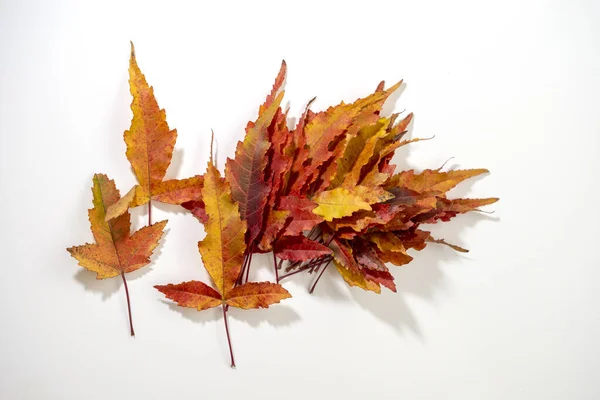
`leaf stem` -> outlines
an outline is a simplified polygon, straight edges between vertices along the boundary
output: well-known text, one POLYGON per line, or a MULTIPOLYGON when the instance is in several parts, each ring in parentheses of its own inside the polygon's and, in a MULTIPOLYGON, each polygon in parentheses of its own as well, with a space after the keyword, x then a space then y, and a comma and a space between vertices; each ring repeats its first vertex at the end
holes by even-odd
POLYGON ((245 282, 243 283, 247 283, 249 279, 249 274, 252 258, 252 257, 254 250, 254 244, 252 244, 250 252, 249 257, 248 263, 246 267, 246 271, 245 282))
POLYGON ((301 272, 306 270, 308 268, 302 268, 295 271, 287 273, 279 277, 279 281, 283 280, 283 279, 301 272))
POLYGON ((322 264, 325 258, 325 256, 320 256, 308 262, 305 266, 307 269, 312 268, 314 268, 322 264))
POLYGON ((135 336, 132 320, 132 316, 131 309, 130 300, 127 282, 125 276, 124 272, 122 272, 121 275, 124 284, 126 295, 128 311, 130 327, 131 337, 135 336))
POLYGON ((288 266, 286 268, 286 272, 288 272, 292 269, 302 264, 302 261, 293 261, 295 262, 290 262, 288 266))
POLYGON ((236 367, 234 358, 232 348, 229 330, 228 326, 227 313, 226 307, 224 303, 222 306, 223 311, 223 315, 226 333, 229 348, 231 360, 231 367, 234 368, 236 367))
POLYGON ((331 261, 331 259, 330 259, 325 266, 321 271, 321 272, 310 289, 309 292, 311 294, 313 293, 316 286, 321 277, 329 265, 331 261))
POLYGON ((243 262, 242 267, 240 270, 240 272, 235 284, 237 285, 241 284, 244 276, 245 270, 247 266, 248 258, 248 253, 245 253, 243 262))
POLYGON ((149 227, 152 223, 151 221, 152 219, 152 202, 151 198, 148 202, 148 225, 149 227))
POLYGON ((274 265, 275 275, 276 283, 279 283, 278 263, 274 250, 273 252, 273 257, 274 265))

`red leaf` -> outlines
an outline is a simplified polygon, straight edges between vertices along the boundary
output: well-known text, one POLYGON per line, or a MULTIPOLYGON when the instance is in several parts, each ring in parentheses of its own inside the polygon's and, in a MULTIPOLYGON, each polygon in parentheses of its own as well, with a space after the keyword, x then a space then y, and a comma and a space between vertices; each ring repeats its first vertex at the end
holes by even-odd
POLYGON ((303 236, 297 236, 293 237, 284 237, 276 242, 274 250, 277 257, 281 259, 295 261, 304 261, 331 254, 331 250, 327 247, 314 241, 310 240, 303 236))

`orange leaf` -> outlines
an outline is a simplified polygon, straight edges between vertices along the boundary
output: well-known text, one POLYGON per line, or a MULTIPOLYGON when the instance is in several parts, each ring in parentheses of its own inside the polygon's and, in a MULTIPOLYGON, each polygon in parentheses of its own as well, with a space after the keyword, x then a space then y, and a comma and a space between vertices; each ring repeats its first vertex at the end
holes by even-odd
POLYGON ((486 169, 454 170, 455 171, 441 172, 438 170, 432 170, 428 169, 419 174, 415 174, 414 170, 404 171, 392 177, 386 186, 393 186, 405 188, 421 193, 428 191, 436 191, 445 193, 456 186, 459 183, 469 178, 485 173, 490 172, 486 169))
POLYGON ((220 293, 204 283, 199 281, 190 281, 177 284, 158 285, 153 286, 168 298, 174 301, 179 305, 185 307, 195 308, 200 311, 221 305, 222 303, 222 297, 220 293))
POLYGON ((128 207, 136 207, 147 203, 152 200, 172 204, 179 204, 199 198, 203 178, 199 176, 183 180, 174 180, 163 181, 167 169, 170 164, 177 136, 177 131, 168 127, 165 110, 160 108, 155 98, 153 89, 147 82, 136 61, 134 48, 132 42, 131 49, 129 72, 129 80, 130 90, 133 97, 131 108, 133 115, 130 128, 124 134, 124 139, 127 146, 126 156, 130 162, 139 183, 125 196, 108 211, 108 219, 114 218, 124 213, 128 207))
POLYGON ((206 236, 198 245, 205 268, 216 286, 216 290, 201 282, 195 281, 185 282, 178 284, 158 285, 154 287, 181 306, 204 310, 215 306, 222 305, 225 326, 230 350, 232 368, 235 364, 231 345, 227 320, 227 306, 245 309, 252 308, 265 308, 282 300, 291 297, 287 290, 278 284, 266 282, 257 283, 251 282, 235 287, 237 282, 246 253, 245 235, 246 231, 246 222, 241 219, 237 203, 233 200, 229 183, 221 178, 220 174, 213 164, 211 158, 205 175, 202 196, 207 219, 205 224, 206 236))
MULTIPOLYGON (((303 169, 298 171, 299 175, 291 185, 291 193, 296 195, 319 178, 320 173, 324 172, 333 161, 335 156, 343 153, 344 148, 337 148, 340 141, 346 141, 345 136, 349 131, 349 137, 358 134, 358 129, 353 128, 353 123, 363 115, 368 115, 367 122, 377 118, 375 113, 389 96, 393 92, 402 84, 400 82, 386 90, 376 92, 365 98, 359 99, 350 104, 343 103, 316 114, 303 126, 301 131, 295 130, 294 134, 304 137, 299 142, 306 146, 307 151, 301 153, 304 159, 300 159, 293 165, 303 169), (306 161, 310 161, 309 165, 303 167, 306 161)), ((333 179, 335 170, 330 171, 327 179, 333 179)), ((320 185, 321 189, 325 189, 327 185, 320 185)))
MULTIPOLYGON (((106 222, 106 209, 119 201, 120 195, 113 181, 103 174, 94 174, 92 191, 94 207, 88 211, 91 227, 96 243, 67 248, 72 257, 78 260, 80 266, 96 273, 96 279, 112 278, 121 275, 126 289, 128 305, 129 299, 125 274, 136 270, 150 263, 150 257, 158 244, 167 221, 162 221, 143 228, 130 235, 130 215, 126 209, 123 214, 112 220, 106 222)), ((131 335, 134 335, 131 317, 131 310, 129 312, 131 335)))
POLYGON ((291 296, 288 291, 278 284, 267 282, 263 282, 257 283, 253 282, 249 282, 237 287, 236 287, 227 293, 226 303, 231 306, 243 309, 258 308, 267 308, 271 305, 279 302, 284 299, 292 297, 291 296))
POLYGON ((81 266, 96 273, 98 279, 102 279, 114 277, 124 273, 130 272, 150 263, 150 257, 162 235, 167 221, 162 221, 141 229, 130 236, 130 214, 127 212, 115 219, 107 222, 105 220, 105 209, 119 201, 120 195, 113 181, 103 174, 95 174, 93 180, 93 186, 94 208, 89 210, 89 218, 92 231, 96 240, 96 244, 88 244, 80 246, 71 247, 67 249, 79 262, 81 266))

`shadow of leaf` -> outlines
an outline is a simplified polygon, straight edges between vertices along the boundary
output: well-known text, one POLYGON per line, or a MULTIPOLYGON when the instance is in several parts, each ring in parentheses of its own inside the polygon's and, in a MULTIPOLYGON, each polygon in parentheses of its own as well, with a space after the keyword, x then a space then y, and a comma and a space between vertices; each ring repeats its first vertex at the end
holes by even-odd
POLYGON ((176 179, 178 175, 183 164, 183 160, 184 150, 180 148, 179 149, 175 148, 173 152, 171 162, 167 170, 165 175, 164 180, 172 179, 176 179))
POLYGON ((178 205, 163 203, 156 201, 155 200, 152 204, 153 206, 162 211, 171 214, 187 214, 191 216, 192 218, 192 214, 187 210, 182 207, 183 206, 178 205))
POLYGON ((222 313, 220 307, 216 307, 211 309, 200 311, 194 308, 184 307, 179 306, 172 302, 164 300, 159 300, 164 304, 168 305, 171 310, 178 313, 183 317, 193 322, 198 323, 204 324, 208 322, 216 321, 222 318, 222 313))
POLYGON ((398 294, 391 292, 378 295, 374 293, 365 291, 359 288, 350 288, 352 298, 364 309, 368 311, 375 317, 391 326, 399 333, 409 330, 422 340, 423 336, 415 316, 409 308, 402 294, 398 294))
MULTIPOLYGON (((406 83, 402 83, 400 87, 388 97, 381 110, 381 115, 386 116, 390 115, 394 112, 397 102, 406 89, 406 83)), ((390 85, 386 83, 386 89, 390 87, 390 85)), ((399 116, 402 117, 402 114, 399 116)))
POLYGON ((300 315, 295 310, 288 306, 276 304, 266 309, 254 309, 244 310, 230 307, 227 315, 237 320, 244 322, 253 327, 257 327, 262 323, 266 323, 275 327, 288 326, 300 320, 300 315))
MULTIPOLYGON (((331 300, 338 302, 347 301, 350 299, 347 293, 344 293, 340 284, 341 277, 332 262, 321 277, 318 282, 312 295, 316 297, 331 300)), ((308 276, 306 287, 307 292, 313 286, 321 271, 310 274, 297 274, 300 275, 308 276)))
POLYGON ((121 281, 120 277, 115 277, 115 278, 98 280, 95 273, 81 268, 74 276, 75 281, 83 285, 86 291, 90 291, 96 293, 102 294, 102 300, 105 301, 118 291, 121 285, 121 281))

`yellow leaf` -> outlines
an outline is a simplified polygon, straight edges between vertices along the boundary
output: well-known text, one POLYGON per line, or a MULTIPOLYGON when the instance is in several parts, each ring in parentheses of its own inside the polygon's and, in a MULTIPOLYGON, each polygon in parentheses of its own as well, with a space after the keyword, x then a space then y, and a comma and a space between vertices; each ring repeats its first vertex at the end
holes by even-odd
POLYGON ((312 200, 319 205, 312 212, 322 217, 327 221, 332 221, 333 219, 351 215, 353 213, 360 210, 371 210, 371 206, 359 195, 346 188, 337 188, 329 191, 325 191, 320 193, 312 199, 312 200))
POLYGON ((345 281, 351 286, 356 286, 368 291, 372 291, 379 294, 381 291, 380 285, 374 282, 366 280, 360 273, 351 271, 347 269, 340 264, 336 260, 332 260, 336 268, 345 281))
POLYGON ((368 132, 368 138, 365 142, 361 144, 361 149, 350 170, 344 176, 342 185, 346 187, 353 187, 359 183, 362 169, 369 161, 373 155, 376 145, 380 139, 384 138, 387 134, 386 127, 389 123, 388 119, 383 118, 376 124, 365 128, 365 131, 368 132))
MULTIPOLYGON (((337 170, 335 178, 333 179, 331 183, 333 187, 340 186, 344 180, 348 173, 350 173, 362 154, 364 153, 368 142, 380 132, 382 128, 388 125, 389 120, 384 118, 372 125, 366 126, 359 130, 357 135, 349 139, 344 151, 344 155, 336 161, 337 165, 337 170)), ((363 164, 358 169, 360 170, 363 164)), ((358 181, 356 179, 355 185, 358 181)))
POLYGON ((245 240, 246 222, 241 220, 237 203, 232 200, 230 187, 226 181, 222 180, 219 172, 211 162, 204 177, 204 187, 202 191, 202 197, 208 218, 205 228, 207 233, 205 239, 197 244, 205 267, 214 282, 217 289, 225 298, 228 291, 232 289, 240 272, 246 247, 245 240))

